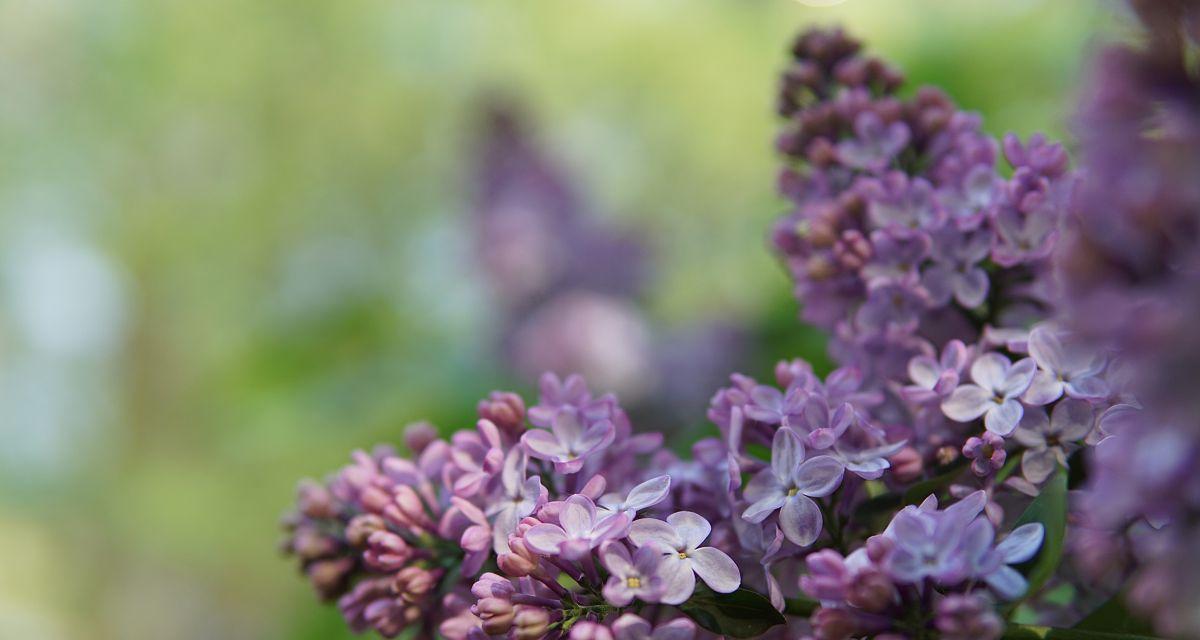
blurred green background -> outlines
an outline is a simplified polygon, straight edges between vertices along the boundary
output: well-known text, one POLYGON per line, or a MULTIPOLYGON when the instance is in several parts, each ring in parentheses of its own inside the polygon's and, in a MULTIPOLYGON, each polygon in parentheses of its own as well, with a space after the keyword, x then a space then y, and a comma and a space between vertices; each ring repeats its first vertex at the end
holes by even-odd
MULTIPOLYGON (((988 130, 1062 134, 1083 60, 1096 34, 1112 21, 1110 5, 1092 0, 849 0, 823 9, 793 0, 341 0, 0 0, 0 639, 338 638, 347 636, 334 609, 318 606, 293 566, 276 554, 277 518, 289 506, 297 477, 321 475, 341 465, 351 448, 398 440, 403 424, 424 417, 447 429, 470 426, 475 400, 491 388, 527 388, 489 358, 490 310, 470 261, 464 214, 470 196, 465 177, 482 98, 499 91, 522 102, 548 145, 611 223, 637 229, 657 248, 659 265, 645 300, 649 316, 664 327, 713 314, 763 328, 779 358, 798 354, 788 282, 763 246, 767 226, 783 205, 774 197, 772 94, 790 37, 806 25, 841 23, 920 82, 943 85, 963 106, 983 113, 988 130)), ((767 363, 747 360, 740 366, 761 376, 767 363)))

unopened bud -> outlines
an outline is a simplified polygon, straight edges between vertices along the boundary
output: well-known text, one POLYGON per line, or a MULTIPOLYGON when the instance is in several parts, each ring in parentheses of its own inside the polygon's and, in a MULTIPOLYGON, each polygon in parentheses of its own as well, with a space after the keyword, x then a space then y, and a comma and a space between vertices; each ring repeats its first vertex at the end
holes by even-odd
POLYGON ((905 447, 889 458, 892 474, 899 482, 908 483, 913 481, 922 476, 924 469, 924 463, 921 455, 914 447, 905 447))
POLYGON ((500 431, 513 438, 518 438, 524 429, 526 408, 523 399, 515 393, 494 391, 485 399, 481 400, 477 406, 477 412, 480 418, 489 420, 497 426, 500 431))
POLYGON ((382 517, 375 514, 361 514, 351 519, 346 528, 346 540, 352 547, 361 548, 366 546, 370 535, 378 531, 386 530, 386 524, 382 517))

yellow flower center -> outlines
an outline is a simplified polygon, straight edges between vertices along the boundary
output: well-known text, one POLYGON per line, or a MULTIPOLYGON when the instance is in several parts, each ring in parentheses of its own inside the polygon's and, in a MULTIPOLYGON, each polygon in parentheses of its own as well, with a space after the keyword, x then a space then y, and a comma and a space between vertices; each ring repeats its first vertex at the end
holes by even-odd
POLYGON ((799 493, 798 488, 793 487, 788 490, 787 495, 789 497, 793 497, 799 493))
POLYGON ((641 584, 641 581, 639 577, 628 577, 626 580, 627 586, 630 588, 640 588, 641 584))

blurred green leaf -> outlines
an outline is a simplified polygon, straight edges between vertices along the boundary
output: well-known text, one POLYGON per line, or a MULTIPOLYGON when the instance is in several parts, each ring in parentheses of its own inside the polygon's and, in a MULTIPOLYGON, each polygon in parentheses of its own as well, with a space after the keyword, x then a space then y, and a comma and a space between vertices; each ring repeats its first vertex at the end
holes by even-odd
POLYGON ((1054 475, 1045 485, 1042 490, 1016 522, 1013 528, 1032 523, 1041 523, 1045 529, 1045 536, 1041 549, 1036 557, 1017 567, 1026 577, 1029 584, 1027 596, 1035 594, 1055 572, 1061 560, 1066 532, 1067 506, 1067 473, 1060 467, 1054 475))

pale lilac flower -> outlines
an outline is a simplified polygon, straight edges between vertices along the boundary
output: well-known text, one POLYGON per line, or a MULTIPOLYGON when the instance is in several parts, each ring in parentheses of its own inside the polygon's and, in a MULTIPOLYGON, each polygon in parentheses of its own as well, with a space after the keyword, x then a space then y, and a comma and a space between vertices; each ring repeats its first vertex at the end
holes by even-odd
POLYGON ((1103 356, 1093 350, 1088 350, 1076 345, 1064 344, 1063 337, 1050 327, 1043 324, 1033 328, 1029 337, 1029 352, 1039 368, 1022 400, 1032 405, 1046 405, 1065 394, 1073 398, 1096 399, 1106 397, 1109 387, 1100 376, 1105 364, 1103 356))
POLYGON ((916 327, 921 314, 931 306, 928 295, 923 288, 910 284, 895 282, 886 282, 873 287, 869 291, 866 302, 859 308, 854 319, 861 327, 876 330, 891 328, 900 331, 907 331, 916 327))
POLYGON ((521 442, 532 457, 554 462, 556 472, 568 474, 576 473, 581 470, 586 457, 612 443, 616 435, 614 425, 608 420, 599 420, 585 426, 579 411, 568 408, 559 411, 552 421, 550 432, 536 428, 523 434, 521 442))
POLYGON ((970 577, 984 580, 1002 599, 1013 600, 1024 594, 1027 588, 1027 582, 1021 574, 1007 565, 1023 563, 1033 557, 1041 546, 1044 536, 1044 526, 1040 523, 1029 523, 1015 529, 1006 538, 993 548, 994 532, 992 524, 985 518, 978 518, 967 527, 963 543, 963 551, 966 555, 970 577))
MULTIPOLYGON (((967 439, 962 449, 963 455, 972 461, 971 466, 972 470, 977 476, 985 477, 998 470, 1004 465, 1007 457, 1003 438, 989 431, 985 431, 981 436, 974 436, 967 439)), ((1027 411, 1026 418, 1031 414, 1027 411)))
POLYGON ((818 456, 805 460, 804 446, 796 432, 789 428, 784 427, 777 430, 773 438, 771 464, 752 479, 745 489, 745 498, 753 503, 743 512, 742 517, 751 522, 759 523, 778 510, 779 522, 786 538, 797 545, 810 546, 821 533, 822 518, 819 506, 810 498, 828 496, 840 485, 844 471, 843 465, 831 456, 818 456))
POLYGON ((696 633, 696 626, 692 621, 686 618, 677 618, 661 624, 651 630, 651 624, 635 614, 627 613, 618 618, 613 624, 612 628, 615 640, 692 640, 696 633))
POLYGON ((803 413, 808 394, 803 388, 790 388, 785 392, 767 385, 757 385, 749 393, 749 402, 744 407, 744 413, 745 417, 771 425, 780 424, 788 426, 803 413))
POLYGON ((581 375, 570 375, 564 381, 553 373, 548 372, 543 375, 539 381, 540 393, 540 400, 539 404, 529 409, 528 416, 531 422, 540 427, 549 428, 557 415, 563 407, 582 407, 590 401, 591 395, 586 382, 581 375))
POLYGON ((740 548, 758 562, 762 572, 762 580, 766 586, 767 594, 773 606, 778 610, 783 611, 786 603, 780 583, 771 571, 771 567, 782 548, 784 538, 781 530, 774 525, 766 525, 751 523, 741 518, 734 518, 732 523, 740 548))
POLYGON ((960 379, 971 353, 961 340, 954 339, 946 343, 939 358, 935 359, 930 355, 918 355, 909 361, 907 369, 909 377, 914 384, 901 387, 901 394, 908 400, 919 404, 932 401, 945 396, 951 392, 958 386, 960 379))
POLYGON ((1058 465, 1067 467, 1067 455, 1077 447, 1076 443, 1087 437, 1092 430, 1095 421, 1092 407, 1085 401, 1068 398, 1056 404, 1048 417, 1041 408, 1028 410, 1012 436, 1027 449, 1022 455, 1021 466, 1024 477, 1032 483, 1040 483, 1050 476, 1058 465))
POLYGON ((646 602, 658 602, 665 585, 660 569, 663 559, 659 551, 650 547, 639 548, 631 558, 628 550, 621 542, 611 542, 602 546, 600 552, 601 561, 611 575, 603 589, 604 598, 610 603, 617 606, 626 606, 636 598, 646 602))
POLYGON ((706 519, 692 512, 682 511, 670 515, 665 522, 657 519, 641 519, 633 521, 629 530, 629 539, 640 548, 648 547, 658 550, 664 557, 659 573, 664 576, 665 587, 660 600, 668 604, 680 604, 692 595, 695 588, 695 579, 698 575, 714 592, 727 593, 737 590, 741 582, 740 572, 735 562, 721 550, 711 547, 698 547, 711 534, 711 525, 706 519))
POLYGON ((893 519, 883 534, 895 544, 887 563, 888 573, 898 582, 917 583, 929 577, 943 584, 954 584, 968 577, 969 573, 968 559, 962 551, 961 546, 967 525, 973 521, 985 507, 987 500, 985 492, 977 491, 943 510, 938 512, 936 497, 931 496, 918 507, 905 507, 893 519))
POLYGON ((518 447, 513 447, 506 456, 501 473, 501 484, 499 494, 495 497, 486 511, 486 515, 495 517, 492 527, 494 549, 497 554, 508 552, 508 536, 514 532, 519 521, 533 512, 547 498, 547 492, 538 476, 525 477, 527 462, 527 454, 518 447))
POLYGON ((991 234, 982 230, 966 234, 951 230, 935 235, 932 247, 933 263, 922 272, 922 283, 930 293, 933 304, 940 306, 947 305, 952 297, 962 306, 969 309, 977 307, 985 301, 989 288, 988 274, 978 265, 989 253, 991 246, 991 234))
POLYGON ((656 505, 666 498, 670 490, 672 478, 668 475, 662 475, 646 481, 634 487, 623 497, 618 493, 609 493, 601 496, 597 502, 599 510, 608 514, 623 513, 632 521, 638 511, 656 505))
POLYGON ((918 279, 918 268, 929 253, 931 244, 928 236, 923 234, 901 233, 886 229, 873 231, 870 236, 873 254, 869 263, 863 267, 861 273, 869 286, 892 281, 911 283, 918 279))
POLYGON ((837 153, 840 160, 848 166, 875 172, 885 170, 893 159, 908 143, 910 136, 908 128, 903 122, 884 123, 877 114, 868 111, 859 115, 854 122, 855 137, 840 142, 837 147, 837 153))
POLYGON ((544 555, 558 555, 569 560, 579 560, 605 542, 623 537, 629 527, 629 518, 623 513, 601 516, 593 503, 587 496, 575 495, 567 499, 558 516, 559 524, 541 523, 530 528, 523 536, 528 547, 544 555))
POLYGON ((1017 398, 1027 390, 1034 375, 1035 363, 1028 357, 1013 364, 1001 354, 990 353, 980 356, 972 365, 970 371, 974 384, 963 385, 955 389, 941 405, 944 415, 958 422, 969 422, 983 416, 986 429, 998 435, 1005 436, 1012 432, 1023 415, 1023 407, 1017 398))

